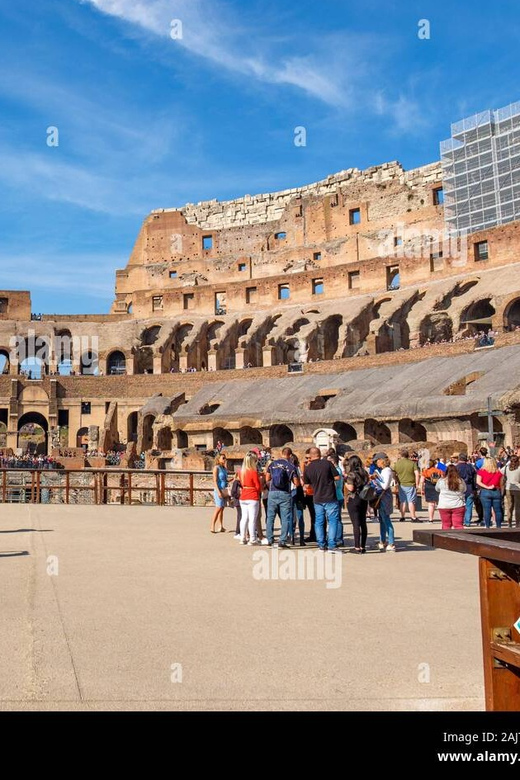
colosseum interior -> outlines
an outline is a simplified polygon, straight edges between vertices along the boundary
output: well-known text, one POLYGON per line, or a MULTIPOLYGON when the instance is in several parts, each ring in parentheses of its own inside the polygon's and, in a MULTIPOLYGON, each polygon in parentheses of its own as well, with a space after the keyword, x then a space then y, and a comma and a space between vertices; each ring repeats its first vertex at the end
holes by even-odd
POLYGON ((148 466, 196 468, 220 439, 230 449, 261 443, 277 447, 291 441, 308 446, 317 428, 334 428, 343 443, 355 447, 455 440, 473 448, 487 431, 486 408, 492 404, 494 433, 507 444, 517 443, 520 400, 515 366, 520 366, 520 225, 516 220, 459 238, 446 238, 441 162, 407 171, 397 161, 364 170, 350 169, 308 186, 225 202, 213 201, 154 211, 145 218, 126 268, 116 272, 115 299, 109 315, 32 315, 29 291, 0 291, 0 427, 3 446, 15 450, 20 446, 20 430, 30 422, 42 427, 46 437, 40 448, 79 461, 82 443, 98 453, 119 448, 127 462, 144 451, 148 466), (29 375, 22 356, 39 347, 29 375), (494 344, 482 344, 477 334, 494 332, 494 344))

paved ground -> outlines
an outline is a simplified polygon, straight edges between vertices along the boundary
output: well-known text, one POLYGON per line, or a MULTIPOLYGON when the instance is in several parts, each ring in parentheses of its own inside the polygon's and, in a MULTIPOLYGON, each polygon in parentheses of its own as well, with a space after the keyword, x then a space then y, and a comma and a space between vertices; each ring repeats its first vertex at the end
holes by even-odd
MULTIPOLYGON (((0 510, 0 710, 76 709, 255 710, 452 710, 484 709, 476 558, 413 545, 411 523, 395 523, 402 547, 398 553, 332 556, 322 579, 282 579, 297 560, 261 547, 241 547, 231 534, 209 534, 210 509, 67 507, 1 505, 0 510), (272 567, 278 554, 278 579, 272 567)), ((227 526, 232 529, 235 513, 227 509, 227 526)), ((375 540, 376 524, 369 524, 370 536, 375 540)))

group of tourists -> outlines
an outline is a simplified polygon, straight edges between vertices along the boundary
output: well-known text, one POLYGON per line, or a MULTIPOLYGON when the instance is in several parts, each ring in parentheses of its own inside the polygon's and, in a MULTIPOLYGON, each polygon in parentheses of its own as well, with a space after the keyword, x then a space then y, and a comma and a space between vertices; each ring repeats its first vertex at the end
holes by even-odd
POLYGON ((1 468, 14 469, 24 469, 39 470, 56 469, 61 467, 56 459, 45 455, 34 455, 30 453, 26 453, 22 455, 15 455, 13 454, 0 456, 0 464, 1 468))
POLYGON ((490 528, 493 520, 496 527, 500 528, 505 520, 509 527, 520 526, 520 448, 502 448, 496 457, 491 456, 487 448, 482 447, 470 456, 463 452, 450 458, 447 465, 442 459, 430 460, 427 468, 422 471, 420 482, 428 506, 429 520, 433 521, 436 507, 439 511, 443 527, 463 528, 471 526, 473 510, 477 513, 478 524, 490 528), (452 525, 447 524, 449 511, 452 525))
POLYGON ((353 553, 366 553, 368 532, 367 519, 379 521, 378 550, 396 552, 395 531, 392 519, 395 504, 401 523, 406 520, 408 510, 411 522, 423 522, 417 515, 418 495, 422 495, 428 506, 428 522, 434 522, 437 509, 443 529, 460 529, 471 526, 473 510, 477 513, 477 524, 501 527, 505 512, 506 522, 520 526, 520 452, 502 450, 498 459, 490 456, 486 447, 469 456, 465 452, 452 456, 447 464, 443 458, 433 458, 421 469, 419 455, 404 448, 392 466, 386 452, 375 453, 364 463, 357 454, 350 452, 341 460, 333 447, 323 454, 317 446, 306 449, 303 465, 290 447, 284 447, 280 458, 272 459, 270 449, 253 448, 246 454, 241 467, 232 477, 228 474, 226 453, 217 452, 213 474, 215 508, 211 522, 211 533, 225 532, 223 517, 225 508, 231 506, 237 510, 235 537, 242 545, 273 545, 275 517, 279 516, 281 525, 278 547, 303 546, 314 541, 320 550, 337 551, 346 546, 342 513, 346 508, 353 530, 353 553), (305 509, 308 513, 309 533, 305 535, 305 509), (262 507, 265 515, 265 532, 262 527, 262 507))

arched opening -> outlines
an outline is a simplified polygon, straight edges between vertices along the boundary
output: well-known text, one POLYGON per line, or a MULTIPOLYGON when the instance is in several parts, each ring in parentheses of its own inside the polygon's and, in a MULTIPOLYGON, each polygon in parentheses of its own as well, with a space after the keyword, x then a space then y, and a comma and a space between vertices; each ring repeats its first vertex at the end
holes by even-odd
POLYGON ((143 430, 142 447, 143 451, 147 451, 151 449, 153 445, 153 424, 155 420, 155 415, 146 415, 143 421, 143 430))
POLYGON ((20 374, 30 379, 37 380, 41 379, 45 374, 45 363, 40 357, 27 357, 20 363, 20 374))
MULTIPOLYGON (((480 417, 478 414, 472 414, 470 418, 472 428, 479 433, 483 434, 488 432, 488 423, 487 416, 480 417)), ((503 434, 503 426, 500 418, 492 416, 493 428, 493 433, 498 434, 503 434)), ((483 446, 487 446, 485 442, 483 446)))
POLYGON ((183 449, 188 447, 188 436, 186 432, 182 430, 176 430, 175 432, 177 443, 177 449, 183 449))
POLYGON ((281 424, 273 425, 269 430, 269 443, 271 447, 280 447, 286 444, 294 441, 294 436, 292 430, 288 426, 281 424))
POLYGON ((135 370, 137 374, 149 374, 153 373, 153 351, 151 347, 140 347, 136 353, 135 370))
POLYGON ((517 298, 508 305, 504 314, 504 327, 508 330, 515 330, 516 328, 520 328, 520 298, 517 298))
POLYGON ((219 440, 226 446, 229 447, 233 446, 233 437, 231 433, 224 428, 218 427, 213 430, 213 446, 215 449, 219 440))
POLYGON ((427 433, 425 427, 419 423, 407 418, 400 421, 398 425, 400 443, 423 442, 427 442, 427 433))
POLYGON ((463 310, 460 320, 460 330, 469 335, 473 335, 482 331, 486 333, 492 328, 492 318, 495 314, 495 309, 491 302, 491 298, 477 300, 463 310))
POLYGON ((364 429, 364 437, 369 440, 374 444, 391 444, 391 434, 389 428, 384 423, 371 419, 365 420, 364 429))
POLYGON ((10 357, 8 349, 0 349, 0 374, 9 374, 10 368, 10 357))
POLYGON ((59 375, 68 376, 72 373, 73 365, 73 343, 71 331, 67 329, 63 329, 56 331, 54 338, 54 353, 56 357, 57 367, 57 371, 59 375))
POLYGON ((28 412, 21 416, 18 422, 18 437, 17 446, 25 452, 38 455, 43 455, 47 454, 48 442, 48 421, 43 415, 37 412, 28 412))
POLYGON ((0 422, 0 448, 5 448, 7 444, 7 426, 5 422, 1 421, 0 422))
POLYGON ((346 423, 338 421, 332 424, 332 428, 336 431, 340 438, 342 442, 346 443, 357 439, 357 435, 356 431, 354 427, 346 423))
POLYGON ((112 375, 122 375, 126 373, 126 360, 125 356, 123 352, 119 350, 115 350, 108 356, 107 361, 107 374, 112 375))
POLYGON ((98 357, 97 353, 93 350, 88 350, 82 354, 80 365, 80 371, 81 375, 99 375, 98 361, 98 357))
POLYGON ((440 343, 446 341, 450 341, 453 337, 453 327, 452 320, 446 312, 440 312, 426 316, 420 326, 420 342, 421 346, 427 343, 440 343))
POLYGON ((89 437, 88 436, 88 427, 82 427, 77 431, 76 438, 76 447, 81 448, 85 450, 88 448, 89 437))
POLYGON ((262 435, 260 431, 256 429, 249 426, 245 426, 240 429, 239 434, 240 438, 239 440, 241 445, 245 445, 254 444, 262 445, 262 435))
POLYGON ((172 432, 169 427, 165 427, 159 431, 157 441, 159 449, 164 452, 167 451, 171 451, 172 447, 172 432))
POLYGON ((136 442, 138 437, 138 412, 133 412, 128 415, 127 422, 127 443, 136 442))
POLYGON ((154 344, 157 340, 159 336, 161 329, 161 325, 158 325, 147 328, 142 331, 140 339, 142 346, 150 346, 154 344))
POLYGON ((131 301, 127 306, 127 312, 128 314, 132 314, 133 310, 133 305, 131 301))

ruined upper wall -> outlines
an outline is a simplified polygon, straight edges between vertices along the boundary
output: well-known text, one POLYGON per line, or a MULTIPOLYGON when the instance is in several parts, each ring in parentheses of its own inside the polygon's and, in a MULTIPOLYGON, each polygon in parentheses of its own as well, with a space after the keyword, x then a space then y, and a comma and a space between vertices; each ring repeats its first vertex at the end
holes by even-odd
POLYGON ((351 168, 329 176, 323 180, 304 186, 266 194, 248 195, 234 200, 221 202, 215 199, 194 204, 189 203, 179 209, 157 209, 151 213, 162 213, 179 210, 184 216, 188 224, 204 229, 213 230, 259 224, 278 220, 282 217, 287 205, 295 199, 314 197, 319 198, 352 188, 358 189, 367 185, 397 183, 413 189, 439 181, 441 177, 441 162, 435 162, 406 172, 398 161, 393 161, 363 170, 351 168))

